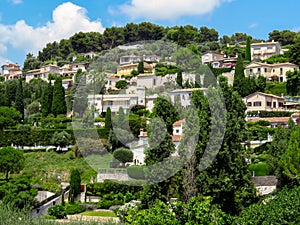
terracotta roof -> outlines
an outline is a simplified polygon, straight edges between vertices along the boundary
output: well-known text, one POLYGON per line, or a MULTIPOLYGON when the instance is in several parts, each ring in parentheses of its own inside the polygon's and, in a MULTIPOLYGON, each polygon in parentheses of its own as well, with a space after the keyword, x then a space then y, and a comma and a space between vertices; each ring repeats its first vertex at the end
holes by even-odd
POLYGON ((283 99, 285 98, 281 97, 271 94, 269 94, 261 92, 255 92, 251 94, 245 97, 248 98, 251 96, 258 94, 271 97, 276 98, 283 99))
POLYGON ((256 46, 265 45, 278 44, 280 43, 278 42, 263 42, 259 43, 252 43, 251 46, 256 46))
POLYGON ((174 126, 180 126, 185 122, 184 118, 183 120, 176 121, 173 125, 174 126))
POLYGON ((175 142, 179 142, 181 139, 182 135, 172 135, 172 141, 175 142))
POLYGON ((258 117, 260 118, 254 118, 249 120, 249 122, 256 122, 260 121, 264 120, 262 121, 267 121, 273 123, 287 123, 289 121, 290 117, 268 117, 264 118, 258 117))
POLYGON ((274 176, 254 176, 256 177, 252 177, 252 179, 256 187, 259 186, 276 186, 277 184, 277 178, 274 176))

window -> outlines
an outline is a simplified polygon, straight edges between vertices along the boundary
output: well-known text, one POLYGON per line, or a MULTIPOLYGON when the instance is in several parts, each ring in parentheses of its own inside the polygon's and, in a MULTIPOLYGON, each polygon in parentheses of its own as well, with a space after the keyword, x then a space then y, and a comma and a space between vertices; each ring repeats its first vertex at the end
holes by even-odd
POLYGON ((279 102, 279 107, 283 107, 283 103, 281 102, 279 102))
POLYGON ((250 69, 250 75, 254 74, 253 73, 253 69, 250 69))
POLYGON ((108 104, 110 106, 112 106, 113 105, 113 101, 109 101, 108 104))
POLYGON ((250 107, 252 106, 252 102, 247 102, 247 106, 251 106, 250 107))
POLYGON ((273 102, 273 108, 276 108, 276 102, 273 102))
POLYGON ((267 73, 267 68, 264 68, 264 72, 267 73))
POLYGON ((280 68, 280 75, 283 75, 283 68, 280 68))
POLYGON ((154 77, 153 82, 153 86, 156 86, 156 79, 154 77))
POLYGON ((272 103, 271 105, 271 102, 267 102, 267 106, 271 107, 272 103))
POLYGON ((257 70, 259 75, 260 73, 261 75, 261 68, 259 68, 257 70))
POLYGON ((179 133, 179 129, 176 129, 175 133, 176 131, 177 135, 179 133))
POLYGON ((255 102, 254 101, 254 106, 261 106, 261 102, 259 101, 255 102))

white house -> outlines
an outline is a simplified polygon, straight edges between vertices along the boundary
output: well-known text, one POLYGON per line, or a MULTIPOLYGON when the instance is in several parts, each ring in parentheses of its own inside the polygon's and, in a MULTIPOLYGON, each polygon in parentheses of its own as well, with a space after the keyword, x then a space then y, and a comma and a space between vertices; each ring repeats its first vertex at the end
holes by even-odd
POLYGON ((277 42, 272 41, 272 42, 251 43, 251 59, 253 60, 255 59, 264 60, 274 55, 282 53, 281 52, 281 48, 279 42, 277 42))

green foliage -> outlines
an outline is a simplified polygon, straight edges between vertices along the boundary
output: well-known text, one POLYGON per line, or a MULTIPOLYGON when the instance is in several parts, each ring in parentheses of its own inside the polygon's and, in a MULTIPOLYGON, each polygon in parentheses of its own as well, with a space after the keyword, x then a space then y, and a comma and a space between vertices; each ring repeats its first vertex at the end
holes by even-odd
POLYGON ((68 146, 71 142, 71 135, 65 131, 61 131, 63 132, 55 132, 52 137, 51 142, 53 144, 56 146, 61 148, 64 147, 68 146))
POLYGON ((299 185, 300 183, 300 126, 298 126, 295 131, 292 132, 290 138, 287 149, 282 156, 279 162, 279 164, 283 171, 282 170, 282 175, 286 177, 288 180, 287 184, 295 185, 299 185))
POLYGON ((182 76, 182 72, 180 71, 177 73, 176 82, 179 86, 179 87, 183 87, 182 80, 183 82, 182 78, 183 80, 182 76))
POLYGON ((246 41, 246 45, 245 60, 246 60, 250 62, 251 60, 251 41, 249 36, 248 36, 246 41))
POLYGON ((285 54, 281 55, 283 54, 277 55, 279 54, 275 55, 274 55, 269 58, 262 61, 262 62, 270 64, 283 63, 289 62, 289 59, 286 53, 285 54))
POLYGON ((290 96, 295 96, 300 95, 300 70, 296 70, 292 72, 290 71, 289 70, 286 74, 287 80, 286 86, 287 94, 292 95, 290 96))
POLYGON ((292 112, 284 111, 249 111, 248 110, 247 115, 258 116, 262 118, 273 117, 290 117, 292 114, 292 112))
POLYGON ((0 131, 4 129, 5 128, 16 125, 21 119, 22 118, 22 114, 14 108, 2 106, 1 108, 0 106, 0 131))
POLYGON ((110 107, 108 107, 106 111, 105 118, 105 128, 111 130, 112 128, 111 112, 111 111, 110 107))
POLYGON ((144 170, 145 166, 141 165, 142 166, 138 165, 133 165, 128 167, 127 168, 127 172, 129 176, 130 177, 134 179, 145 179, 145 174, 144 170))
POLYGON ((168 74, 173 74, 182 72, 181 71, 181 69, 176 66, 172 65, 168 65, 158 64, 155 66, 156 76, 164 76, 168 74))
POLYGON ((273 31, 269 33, 269 41, 275 41, 280 42, 280 44, 284 46, 287 45, 294 44, 294 40, 296 36, 297 33, 289 30, 283 30, 281 31, 277 30, 273 30, 273 31))
POLYGON ((22 117, 23 120, 24 116, 24 101, 23 88, 22 79, 19 79, 18 81, 17 90, 16 88, 15 104, 15 108, 21 113, 22 117))
POLYGON ((158 117, 162 119, 165 123, 167 128, 168 133, 171 135, 173 134, 173 123, 179 120, 179 117, 177 109, 175 108, 171 102, 171 100, 161 96, 159 96, 156 100, 155 105, 152 112, 153 117, 158 117))
POLYGON ((236 91, 243 97, 247 95, 245 92, 247 88, 245 85, 246 84, 245 80, 246 80, 244 73, 244 68, 243 61, 241 55, 239 55, 237 60, 235 69, 233 85, 235 91, 236 91))
POLYGON ((65 213, 68 215, 78 214, 84 212, 86 210, 84 206, 77 204, 67 204, 65 207, 65 213))
POLYGON ((261 162, 263 163, 253 164, 249 165, 249 171, 252 173, 254 170, 255 176, 265 176, 269 175, 268 168, 268 167, 267 163, 261 162))
POLYGON ((125 217, 126 224, 171 224, 183 224, 190 225, 194 224, 215 225, 228 225, 233 223, 232 217, 226 214, 220 210, 217 206, 212 204, 212 201, 210 197, 193 197, 187 204, 183 204, 179 201, 173 204, 167 205, 163 202, 157 200, 151 208, 138 211, 135 209, 128 210, 128 216, 125 217))
POLYGON ((69 197, 69 201, 71 204, 75 202, 75 199, 77 195, 81 193, 81 177, 78 169, 71 169, 70 174, 70 186, 69 197))
POLYGON ((130 149, 122 148, 118 148, 120 149, 116 149, 113 154, 114 158, 121 162, 121 163, 132 162, 133 160, 133 153, 130 149))
POLYGON ((50 81, 45 89, 44 89, 41 100, 41 107, 42 115, 45 117, 49 115, 52 111, 52 107, 53 93, 53 87, 50 81))
POLYGON ((65 90, 63 86, 62 85, 62 80, 61 78, 57 78, 55 81, 53 91, 53 96, 51 112, 53 113, 55 117, 61 114, 65 114, 67 113, 67 109, 65 97, 65 90))
POLYGON ((300 187, 296 187, 292 189, 285 189, 277 194, 277 195, 269 199, 265 200, 266 204, 260 203, 255 204, 244 210, 240 217, 236 219, 236 224, 241 225, 252 224, 250 225, 271 224, 275 225, 290 224, 300 224, 300 213, 299 209, 300 205, 300 187))
POLYGON ((142 189, 142 185, 146 183, 143 181, 132 181, 122 182, 118 182, 107 180, 103 181, 105 182, 99 183, 88 183, 86 187, 87 189, 87 195, 98 196, 102 196, 106 194, 113 193, 121 193, 124 195, 129 192, 130 193, 135 195, 135 194, 139 195, 139 193, 142 189))
POLYGON ((24 165, 24 159, 23 152, 12 147, 5 147, 1 149, 0 150, 0 172, 4 173, 7 181, 8 183, 9 173, 18 173, 23 169, 24 165))
POLYGON ((115 86, 117 87, 115 88, 122 89, 126 88, 128 84, 126 80, 120 80, 118 81, 117 81, 115 86))
POLYGON ((6 183, 0 185, 0 198, 3 204, 6 205, 11 205, 19 209, 31 209, 31 208, 36 202, 35 198, 37 194, 37 190, 36 189, 31 187, 31 182, 32 182, 29 176, 23 175, 23 176, 13 179, 6 183))
POLYGON ((141 60, 138 64, 138 72, 139 74, 143 74, 144 72, 144 62, 142 61, 141 60))
POLYGON ((66 212, 64 206, 60 205, 57 205, 53 206, 48 209, 48 214, 51 216, 53 216, 57 219, 62 219, 66 218, 66 212))

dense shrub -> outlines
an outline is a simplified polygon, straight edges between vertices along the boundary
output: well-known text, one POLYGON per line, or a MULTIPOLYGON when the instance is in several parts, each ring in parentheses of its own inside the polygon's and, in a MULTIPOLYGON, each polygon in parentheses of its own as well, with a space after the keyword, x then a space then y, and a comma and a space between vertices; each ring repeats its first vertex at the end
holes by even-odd
POLYGON ((76 204, 68 204, 67 206, 66 204, 65 210, 66 214, 70 215, 77 214, 84 212, 87 209, 84 206, 76 204))
POLYGON ((145 166, 133 165, 134 166, 130 166, 127 168, 127 172, 130 177, 134 179, 145 179, 145 175, 144 170, 145 166))
POLYGON ((263 118, 270 117, 290 117, 293 113, 294 112, 282 111, 249 111, 248 110, 247 115, 258 116, 263 118))
POLYGON ((133 160, 133 153, 130 149, 122 148, 118 148, 120 149, 116 149, 113 154, 114 158, 123 163, 130 162, 134 161, 133 160))
POLYGON ((53 216, 57 218, 57 219, 61 219, 66 218, 66 213, 65 208, 61 205, 57 205, 50 207, 48 210, 48 214, 51 216, 53 216))
POLYGON ((144 181, 132 181, 122 182, 118 182, 107 180, 103 181, 105 182, 99 183, 91 183, 87 184, 86 189, 87 187, 87 195, 94 196, 102 196, 111 192, 117 193, 121 193, 125 196, 127 192, 134 194, 139 194, 139 192, 143 189, 142 186, 146 182, 144 181))
POLYGON ((122 205, 125 203, 121 200, 100 200, 97 205, 99 209, 109 209, 111 206, 122 205))

